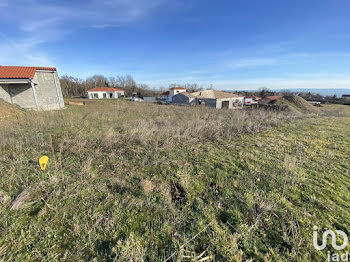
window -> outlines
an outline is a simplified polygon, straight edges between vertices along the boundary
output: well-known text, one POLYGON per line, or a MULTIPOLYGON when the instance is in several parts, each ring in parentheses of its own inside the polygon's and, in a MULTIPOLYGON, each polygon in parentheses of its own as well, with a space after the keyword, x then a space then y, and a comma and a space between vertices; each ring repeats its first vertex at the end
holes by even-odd
POLYGON ((105 93, 103 93, 103 97, 104 99, 107 98, 107 94, 105 93))
POLYGON ((93 98, 98 99, 98 93, 94 93, 93 96, 93 98))
POLYGON ((222 108, 224 108, 228 109, 229 107, 229 101, 222 101, 222 108))

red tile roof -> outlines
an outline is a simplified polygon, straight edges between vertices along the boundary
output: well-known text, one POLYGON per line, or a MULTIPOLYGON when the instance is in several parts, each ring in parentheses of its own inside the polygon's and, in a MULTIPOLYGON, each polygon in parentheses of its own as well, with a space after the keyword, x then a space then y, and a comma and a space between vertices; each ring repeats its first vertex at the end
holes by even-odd
POLYGON ((164 92, 160 95, 166 96, 169 96, 170 94, 170 92, 168 91, 164 92))
POLYGON ((12 66, 0 66, 0 79, 33 79, 37 70, 43 70, 56 71, 56 68, 42 67, 32 67, 12 66))
POLYGON ((170 90, 186 90, 186 88, 180 87, 172 87, 174 88, 170 88, 170 90))
POLYGON ((125 91, 120 89, 108 87, 97 87, 89 90, 87 91, 89 92, 123 92, 125 91))
POLYGON ((281 98, 281 96, 268 96, 264 99, 273 100, 277 100, 281 98))

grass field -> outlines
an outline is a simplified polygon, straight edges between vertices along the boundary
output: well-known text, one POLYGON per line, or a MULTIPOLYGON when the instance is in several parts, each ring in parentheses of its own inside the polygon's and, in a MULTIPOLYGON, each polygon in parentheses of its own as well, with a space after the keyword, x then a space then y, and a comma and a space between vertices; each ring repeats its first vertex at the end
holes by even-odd
POLYGON ((313 227, 339 229, 347 233, 350 222, 350 135, 350 106, 325 106, 325 115, 296 116, 260 111, 251 112, 165 106, 126 102, 101 102, 82 107, 73 107, 57 112, 27 112, 0 125, 0 260, 7 261, 243 261, 325 261, 327 253, 315 250, 312 244, 313 227), (46 171, 41 171, 36 163, 41 155, 48 155, 50 159, 46 171))

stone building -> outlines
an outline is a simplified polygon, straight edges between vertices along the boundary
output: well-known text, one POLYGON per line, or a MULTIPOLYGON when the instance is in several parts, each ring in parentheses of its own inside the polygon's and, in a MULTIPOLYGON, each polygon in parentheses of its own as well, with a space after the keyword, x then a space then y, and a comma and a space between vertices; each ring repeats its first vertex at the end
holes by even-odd
POLYGON ((190 93, 186 92, 182 92, 172 97, 172 103, 174 104, 191 105, 195 103, 195 99, 197 98, 190 93))
POLYGON ((176 95, 172 97, 172 103, 176 104, 191 105, 203 105, 209 107, 219 108, 236 109, 241 109, 243 106, 244 96, 239 95, 227 92, 212 90, 207 90, 191 93, 184 92, 176 95))
POLYGON ((56 68, 40 67, 31 67, 9 66, 0 66, 0 99, 12 104, 16 104, 25 109, 42 110, 55 110, 64 108, 64 102, 60 84, 56 68))

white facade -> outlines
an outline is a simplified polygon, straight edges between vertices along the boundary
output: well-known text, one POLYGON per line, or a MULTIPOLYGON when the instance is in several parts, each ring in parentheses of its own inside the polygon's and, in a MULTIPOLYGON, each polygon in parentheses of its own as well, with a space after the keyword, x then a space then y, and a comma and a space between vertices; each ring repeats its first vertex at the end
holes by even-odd
POLYGON ((216 108, 222 109, 220 108, 235 109, 241 109, 243 106, 244 97, 237 97, 233 98, 227 98, 217 99, 216 102, 216 108))
POLYGON ((170 101, 172 101, 172 97, 180 93, 186 92, 186 89, 184 88, 178 87, 180 88, 172 88, 168 91, 170 92, 168 97, 168 101, 172 102, 170 101))
POLYGON ((88 93, 88 99, 117 99, 125 95, 125 92, 123 91, 97 91, 89 90, 88 93))

